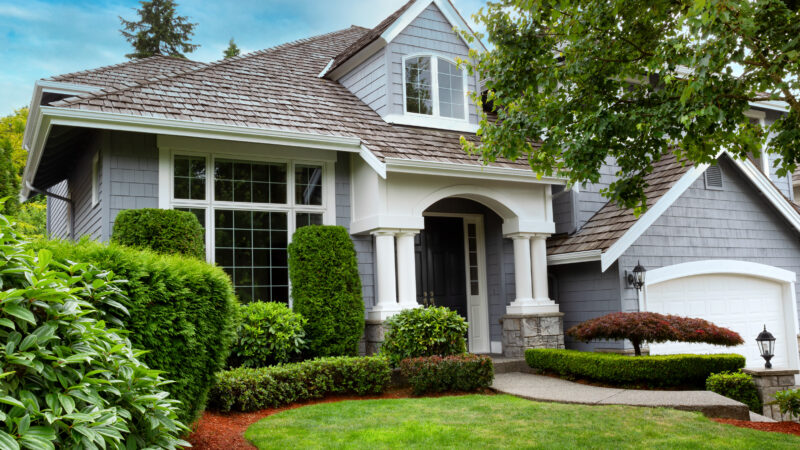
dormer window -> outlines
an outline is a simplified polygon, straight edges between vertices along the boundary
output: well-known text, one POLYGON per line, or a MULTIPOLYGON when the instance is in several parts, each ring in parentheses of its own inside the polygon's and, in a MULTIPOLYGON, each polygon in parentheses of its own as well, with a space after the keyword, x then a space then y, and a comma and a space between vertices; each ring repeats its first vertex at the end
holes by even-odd
POLYGON ((465 120, 467 114, 466 107, 466 74, 453 62, 441 57, 433 56, 412 56, 404 59, 405 111, 409 114, 416 114, 441 117, 461 120, 465 120))

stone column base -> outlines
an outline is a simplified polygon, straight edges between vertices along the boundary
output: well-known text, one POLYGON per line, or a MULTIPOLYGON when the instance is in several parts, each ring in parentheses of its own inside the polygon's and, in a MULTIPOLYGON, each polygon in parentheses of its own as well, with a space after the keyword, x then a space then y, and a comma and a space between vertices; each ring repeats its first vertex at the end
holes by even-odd
POLYGON ((503 353, 504 357, 517 358, 524 357, 524 351, 529 348, 565 348, 564 343, 563 320, 564 313, 555 313, 523 314, 507 314, 501 318, 503 330, 503 353))
POLYGON ((742 369, 743 372, 751 375, 758 391, 758 395, 763 405, 763 410, 762 415, 773 419, 777 421, 799 421, 787 415, 781 415, 778 405, 768 405, 775 400, 774 395, 776 392, 790 389, 796 389, 795 382, 795 377, 800 371, 791 369, 770 369, 763 368, 759 369, 742 369))
POLYGON ((365 322, 365 332, 359 347, 359 353, 366 356, 373 355, 378 353, 383 342, 386 329, 384 321, 380 320, 367 319, 365 322))

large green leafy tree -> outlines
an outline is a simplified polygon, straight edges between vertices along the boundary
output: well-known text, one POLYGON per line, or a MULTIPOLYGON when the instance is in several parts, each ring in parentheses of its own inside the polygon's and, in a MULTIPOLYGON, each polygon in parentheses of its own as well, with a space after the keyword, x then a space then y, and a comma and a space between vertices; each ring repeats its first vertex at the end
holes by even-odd
POLYGON ((176 11, 177 4, 172 0, 152 0, 150 1, 140 1, 141 8, 137 10, 138 20, 130 21, 119 16, 122 25, 121 34, 134 46, 134 51, 125 56, 132 59, 146 58, 155 55, 160 55, 185 58, 184 53, 190 53, 200 46, 190 42, 197 24, 189 22, 188 17, 178 15, 176 11))
POLYGON ((698 163, 712 162, 723 148, 739 157, 758 153, 770 133, 770 152, 775 152, 779 175, 794 171, 800 160, 800 0, 501 0, 490 3, 474 17, 485 26, 492 50, 483 54, 474 53, 468 67, 486 81, 489 92, 484 101, 492 104, 498 119, 482 116, 479 144, 463 143, 467 150, 481 152, 487 162, 499 157, 525 158, 537 174, 563 176, 575 184, 598 181, 600 168, 611 156, 619 166, 619 179, 603 192, 622 206, 644 209, 644 176, 652 170, 653 163, 671 152, 698 163), (786 113, 766 131, 750 123, 745 114, 753 101, 780 101, 788 105, 786 113))

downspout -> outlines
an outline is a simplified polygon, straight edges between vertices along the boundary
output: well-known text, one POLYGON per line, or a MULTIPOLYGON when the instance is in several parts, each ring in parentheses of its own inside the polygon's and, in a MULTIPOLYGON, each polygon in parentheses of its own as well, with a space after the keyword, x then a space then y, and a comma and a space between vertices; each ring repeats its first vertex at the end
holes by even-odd
POLYGON ((31 191, 45 196, 50 197, 63 201, 67 203, 68 210, 70 223, 70 239, 74 241, 75 239, 75 225, 74 202, 69 198, 58 195, 45 190, 42 190, 33 186, 30 182, 26 180, 25 183, 26 187, 31 191))

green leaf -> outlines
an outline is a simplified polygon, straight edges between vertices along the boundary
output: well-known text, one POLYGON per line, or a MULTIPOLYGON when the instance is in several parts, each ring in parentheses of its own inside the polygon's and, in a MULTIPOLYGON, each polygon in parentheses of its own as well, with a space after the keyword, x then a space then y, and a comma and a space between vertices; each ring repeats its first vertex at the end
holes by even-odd
POLYGON ((31 311, 20 306, 15 304, 3 305, 3 311, 8 314, 35 325, 36 323, 35 317, 31 311))
POLYGON ((20 351, 24 351, 28 350, 31 346, 35 345, 38 339, 38 336, 34 334, 29 334, 31 335, 26 336, 21 343, 19 349, 20 351))
POLYGON ((10 435, 4 431, 0 430, 0 449, 5 450, 19 450, 20 447, 16 440, 10 435))
POLYGON ((9 404, 7 405, 16 406, 24 409, 26 407, 25 406, 22 402, 15 398, 8 396, 1 396, 0 399, 0 403, 9 404))
POLYGON ((45 249, 41 249, 38 253, 38 266, 41 268, 46 268, 50 263, 52 259, 52 254, 49 250, 45 249))
POLYGON ((67 414, 71 414, 73 412, 75 405, 74 399, 68 395, 62 394, 58 394, 59 401, 61 405, 64 409, 67 414))
POLYGON ((14 324, 10 319, 4 318, 0 318, 0 325, 10 328, 13 330, 16 328, 14 324))
POLYGON ((52 441, 43 438, 39 436, 33 435, 25 435, 20 438, 20 442, 27 448, 33 450, 55 450, 55 447, 52 441))

